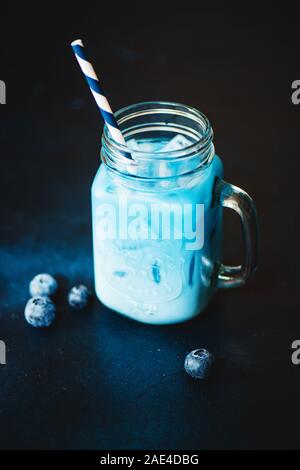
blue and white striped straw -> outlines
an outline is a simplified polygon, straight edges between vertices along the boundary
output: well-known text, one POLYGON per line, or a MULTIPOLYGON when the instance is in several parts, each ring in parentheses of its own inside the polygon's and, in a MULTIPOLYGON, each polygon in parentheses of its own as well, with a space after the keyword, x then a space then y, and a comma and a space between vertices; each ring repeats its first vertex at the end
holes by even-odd
MULTIPOLYGON (((75 54, 76 58, 86 79, 97 104, 104 120, 108 128, 110 134, 115 141, 120 144, 126 145, 125 140, 120 130, 116 120, 109 104, 100 86, 98 78, 92 65, 88 59, 83 45, 82 40, 79 39, 72 42, 71 45, 75 54)), ((128 155, 129 159, 131 157, 129 153, 128 155)))

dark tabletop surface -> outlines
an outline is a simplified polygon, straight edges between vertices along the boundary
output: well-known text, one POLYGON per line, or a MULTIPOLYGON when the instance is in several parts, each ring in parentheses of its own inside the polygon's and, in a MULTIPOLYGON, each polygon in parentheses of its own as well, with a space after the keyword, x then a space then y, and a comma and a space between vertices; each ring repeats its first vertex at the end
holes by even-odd
MULTIPOLYGON (((161 5, 105 8, 101 5, 66 11, 43 5, 31 9, 27 2, 22 6, 1 7, 0 77, 7 85, 7 104, 0 107, 1 182, 0 187, 0 338, 7 344, 7 365, 0 368, 0 448, 6 449, 138 449, 299 448, 300 397, 300 368, 291 363, 291 342, 300 338, 299 205, 299 137, 300 107, 291 103, 291 82, 300 78, 297 12, 286 1, 283 9, 273 5, 271 10, 244 6, 242 10, 206 6, 200 1, 196 7, 173 3, 166 11, 161 5), (90 185, 99 164, 99 148, 102 122, 69 46, 78 36, 84 39, 114 109, 136 102, 162 99, 190 104, 204 112, 213 124, 217 152, 224 160, 226 180, 243 188, 252 195, 258 208, 261 230, 261 252, 258 272, 244 288, 219 292, 205 313, 189 323, 172 326, 147 326, 127 319, 105 308, 95 299, 88 310, 76 313, 67 307, 66 296, 69 287, 79 281, 93 288, 90 200, 90 185), (45 331, 34 329, 25 322, 23 312, 28 296, 28 283, 35 274, 46 271, 54 274, 60 282, 57 323, 45 331), (206 347, 217 356, 216 366, 208 380, 196 383, 183 370, 184 354, 197 347, 206 347)), ((235 217, 226 213, 224 258, 232 264, 239 261, 239 226, 235 217)))

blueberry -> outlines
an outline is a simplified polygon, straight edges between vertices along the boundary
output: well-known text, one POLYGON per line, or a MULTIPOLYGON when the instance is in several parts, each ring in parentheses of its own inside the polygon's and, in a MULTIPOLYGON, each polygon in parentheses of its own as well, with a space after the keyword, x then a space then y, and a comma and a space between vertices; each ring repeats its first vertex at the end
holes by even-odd
POLYGON ((191 376, 196 379, 204 379, 208 372, 214 361, 214 356, 207 350, 202 348, 198 349, 192 351, 186 356, 184 364, 185 371, 191 376))
POLYGON ((31 296, 50 296, 54 295, 57 289, 57 282, 51 275, 44 273, 43 274, 39 274, 34 277, 31 281, 29 287, 29 289, 31 296))
POLYGON ((25 311, 24 312, 25 318, 29 324, 35 327, 49 327, 54 320, 56 316, 56 308, 54 304, 51 299, 45 296, 36 296, 30 299, 29 299, 25 307, 25 311))
POLYGON ((76 309, 82 309, 86 307, 88 303, 90 292, 86 286, 82 285, 75 285, 70 291, 68 297, 68 301, 70 306, 76 309))

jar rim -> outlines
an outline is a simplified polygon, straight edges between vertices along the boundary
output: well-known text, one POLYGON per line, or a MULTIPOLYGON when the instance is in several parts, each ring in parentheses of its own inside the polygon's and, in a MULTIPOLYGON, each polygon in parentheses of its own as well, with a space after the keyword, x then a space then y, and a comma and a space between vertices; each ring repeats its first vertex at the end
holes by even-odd
MULTIPOLYGON (((115 117, 119 125, 137 116, 149 114, 161 113, 178 114, 194 120, 202 130, 201 136, 196 140, 186 147, 177 150, 161 151, 154 152, 159 160, 169 160, 170 156, 174 159, 179 159, 188 157, 192 154, 199 153, 211 143, 213 138, 213 131, 209 120, 202 112, 191 106, 182 103, 163 101, 146 101, 129 105, 120 109, 115 112, 115 117), (153 106, 151 109, 142 111, 137 108, 153 106)), ((103 130, 103 139, 105 144, 124 155, 128 154, 128 147, 115 141, 109 132, 107 125, 105 123, 103 130)), ((151 158, 152 152, 141 150, 134 150, 134 154, 138 156, 140 160, 147 160, 151 158)))

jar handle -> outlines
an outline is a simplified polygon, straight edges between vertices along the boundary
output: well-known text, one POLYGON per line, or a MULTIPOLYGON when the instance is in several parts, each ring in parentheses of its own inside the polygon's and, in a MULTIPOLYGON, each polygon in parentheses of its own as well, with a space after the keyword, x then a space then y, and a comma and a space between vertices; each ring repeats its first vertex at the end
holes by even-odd
POLYGON ((258 254, 258 221, 256 209, 252 199, 245 191, 218 178, 215 187, 215 200, 218 205, 232 209, 238 213, 241 222, 244 244, 244 257, 243 264, 236 266, 229 266, 221 264, 218 272, 217 287, 224 288, 238 287, 244 284, 252 273, 256 270, 258 254))

